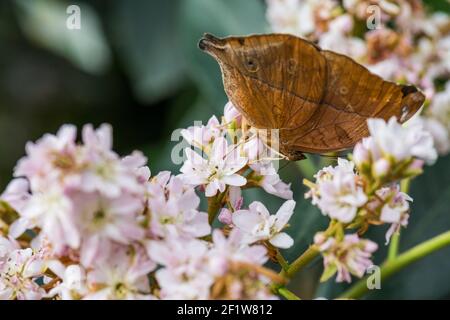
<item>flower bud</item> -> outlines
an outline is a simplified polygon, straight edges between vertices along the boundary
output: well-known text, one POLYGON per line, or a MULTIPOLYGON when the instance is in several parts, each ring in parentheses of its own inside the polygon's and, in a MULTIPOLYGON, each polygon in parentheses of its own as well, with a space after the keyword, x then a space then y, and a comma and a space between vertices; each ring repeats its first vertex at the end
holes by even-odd
POLYGON ((226 208, 223 208, 220 212, 218 218, 218 220, 222 223, 226 225, 231 225, 232 223, 232 216, 231 211, 226 208))
POLYGON ((381 158, 375 162, 372 168, 372 173, 374 176, 375 177, 383 177, 387 175, 390 168, 390 164, 388 160, 384 158, 381 158))
POLYGON ((357 143, 353 151, 352 161, 359 167, 364 164, 369 162, 369 152, 360 141, 359 143, 357 143))
POLYGON ((224 108, 224 117, 226 122, 228 123, 235 122, 236 127, 240 127, 241 125, 242 116, 239 112, 231 102, 227 102, 224 108))

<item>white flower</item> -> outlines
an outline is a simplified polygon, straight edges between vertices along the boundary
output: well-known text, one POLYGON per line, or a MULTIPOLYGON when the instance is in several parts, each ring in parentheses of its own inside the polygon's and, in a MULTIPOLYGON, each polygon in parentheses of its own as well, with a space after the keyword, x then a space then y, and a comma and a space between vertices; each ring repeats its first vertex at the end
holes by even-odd
POLYGON ((234 122, 234 127, 238 129, 241 125, 242 120, 242 116, 238 110, 236 108, 231 102, 227 102, 224 108, 224 118, 227 124, 229 124, 234 122))
POLYGON ((150 286, 148 277, 148 273, 154 270, 155 266, 154 262, 150 261, 141 247, 135 247, 117 246, 112 253, 107 259, 102 259, 95 264, 93 270, 89 271, 87 275, 87 283, 89 288, 95 289, 83 298, 89 300, 142 300, 155 299, 150 293, 150 286))
POLYGON ((74 264, 66 267, 58 260, 54 260, 49 263, 49 267, 61 280, 58 285, 52 288, 49 292, 47 296, 52 297, 57 295, 63 300, 77 300, 81 298, 88 293, 88 290, 86 282, 86 271, 82 266, 74 264))
POLYGON ((161 289, 160 296, 164 299, 209 299, 210 288, 214 281, 214 275, 207 270, 208 263, 207 254, 208 248, 206 243, 202 241, 194 239, 183 239, 172 237, 164 241, 149 241, 147 245, 147 252, 153 260, 164 267, 157 270, 155 275, 161 289))
POLYGON ((329 31, 321 35, 319 41, 319 45, 322 49, 331 50, 351 57, 359 61, 366 53, 366 45, 364 41, 356 37, 349 36, 348 33, 352 31, 353 27, 353 21, 349 14, 345 14, 338 17, 331 22, 329 26, 329 31))
POLYGON ((76 136, 76 127, 72 125, 65 125, 61 127, 56 135, 48 134, 45 135, 35 143, 28 142, 26 146, 26 151, 27 155, 18 161, 17 165, 14 172, 14 177, 26 177, 30 182, 31 187, 35 190, 40 189, 44 189, 57 182, 75 183, 76 178, 76 173, 80 160, 79 154, 77 150, 75 142, 76 136))
POLYGON ((169 234, 175 234, 187 237, 200 237, 208 235, 211 231, 211 227, 208 222, 208 217, 207 213, 198 211, 200 200, 192 186, 184 184, 179 177, 173 176, 169 180, 167 174, 164 172, 153 178, 148 187, 149 196, 148 201, 148 207, 150 211, 150 219, 151 217, 150 229, 153 236, 165 237, 169 234))
POLYGON ((329 166, 321 170, 315 175, 316 181, 315 185, 311 186, 311 190, 305 194, 306 199, 312 197, 312 203, 320 208, 323 214, 327 215, 331 218, 336 219, 345 223, 351 222, 355 217, 358 209, 366 203, 367 199, 362 187, 358 183, 359 178, 354 172, 354 165, 352 162, 339 158, 337 166, 333 167, 329 166))
POLYGON ((214 140, 222 135, 222 130, 220 126, 220 123, 216 117, 212 116, 208 121, 207 125, 193 126, 186 129, 181 130, 181 134, 186 141, 192 146, 198 148, 202 150, 207 150, 214 140))
POLYGON ((412 202, 414 200, 407 194, 399 191, 398 185, 390 188, 383 188, 377 191, 376 193, 379 198, 384 200, 385 202, 382 207, 380 216, 380 220, 386 223, 390 223, 391 225, 386 234, 386 244, 388 244, 393 233, 400 231, 399 230, 401 226, 406 227, 408 223, 409 215, 409 202, 412 202))
POLYGON ((0 199, 8 203, 12 208, 18 212, 22 211, 30 197, 29 184, 27 180, 23 178, 16 178, 11 181, 7 186, 4 192, 1 194, 0 199))
POLYGON ((112 128, 108 125, 104 124, 95 131, 91 125, 86 125, 83 129, 84 155, 87 165, 81 173, 81 182, 80 189, 85 192, 93 192, 98 191, 104 195, 111 198, 119 196, 123 191, 140 194, 144 191, 143 186, 139 181, 135 173, 135 168, 130 168, 125 161, 124 163, 112 149, 112 128))
POLYGON ((396 118, 392 117, 387 123, 381 119, 368 119, 368 125, 370 133, 375 145, 383 155, 387 155, 393 157, 395 160, 400 161, 413 157, 424 160, 429 164, 432 164, 437 158, 437 153, 433 145, 433 139, 430 133, 424 131, 422 125, 416 122, 406 126, 403 126, 397 122, 396 118))
POLYGON ((139 224, 137 216, 143 212, 144 206, 141 200, 128 194, 122 194, 119 198, 110 199, 103 196, 98 193, 92 193, 88 194, 80 193, 71 197, 75 204, 78 224, 82 239, 81 244, 80 253, 81 263, 87 267, 95 260, 109 255, 112 242, 127 244, 142 239, 145 233, 144 229, 139 224))
POLYGON ((232 144, 229 148, 225 138, 220 137, 214 140, 208 160, 203 158, 191 149, 185 148, 187 159, 180 170, 182 172, 181 177, 185 183, 193 185, 206 185, 206 196, 211 197, 217 194, 217 191, 224 192, 226 185, 237 186, 244 186, 247 179, 236 173, 246 165, 247 159, 239 155, 239 151, 232 144))
MULTIPOLYGON (((25 249, 15 249, 5 254, 0 261, 0 300, 11 300, 15 299, 22 300, 39 300, 45 295, 45 291, 34 281, 45 271, 45 262, 41 260, 38 256, 34 255, 32 249, 29 248, 25 249)), ((0 241, 0 253, 8 249, 4 247, 6 241, 0 241)))
POLYGON ((54 245, 56 251, 63 249, 66 245, 72 248, 78 248, 80 243, 80 236, 73 213, 73 205, 69 198, 68 198, 57 185, 48 189, 44 192, 34 193, 23 210, 22 215, 26 222, 22 230, 38 226, 42 229, 42 231, 54 245))
POLYGON ((293 244, 293 239, 286 233, 282 231, 286 226, 294 211, 295 201, 291 200, 287 200, 280 208, 275 215, 271 215, 264 205, 261 203, 256 201, 249 205, 249 210, 241 210, 234 212, 232 216, 233 224, 245 234, 247 243, 253 243, 262 240, 267 240, 276 247, 283 248, 290 248, 293 244))
POLYGON ((213 243, 208 253, 207 253, 210 270, 215 276, 220 276, 226 273, 230 266, 230 262, 245 262, 258 265, 262 265, 268 260, 266 247, 259 245, 255 245, 249 246, 246 237, 245 239, 246 234, 239 229, 233 228, 227 238, 220 230, 214 230, 212 237, 213 243))
MULTIPOLYGON (((432 117, 426 118, 421 117, 423 124, 425 130, 429 132, 432 136, 434 141, 434 144, 437 150, 440 155, 447 155, 450 151, 450 131, 444 126, 442 122, 432 117)), ((449 111, 450 109, 450 103, 449 105, 449 111)))
POLYGON ((266 192, 287 200, 292 199, 293 195, 290 185, 282 181, 276 171, 272 163, 270 161, 268 164, 258 163, 250 165, 251 169, 254 170, 253 177, 257 184, 263 188, 266 192))

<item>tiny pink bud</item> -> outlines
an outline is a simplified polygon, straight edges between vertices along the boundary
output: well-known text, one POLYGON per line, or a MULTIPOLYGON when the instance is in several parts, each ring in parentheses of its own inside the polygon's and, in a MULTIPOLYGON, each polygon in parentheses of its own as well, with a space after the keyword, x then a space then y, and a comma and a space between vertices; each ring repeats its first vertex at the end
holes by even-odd
POLYGON ((327 239, 327 238, 324 232, 319 232, 315 234, 314 238, 314 242, 316 245, 320 245, 324 243, 327 239))
POLYGON ((365 148, 361 142, 359 142, 355 147, 353 151, 353 157, 352 159, 354 163, 358 166, 369 161, 369 153, 367 149, 365 148))
POLYGON ((226 225, 231 225, 232 223, 232 216, 231 211, 225 208, 223 208, 220 213, 218 217, 218 220, 222 223, 226 225))
POLYGON ((415 171, 420 170, 418 171, 422 170, 424 163, 425 163, 424 160, 418 159, 414 159, 412 163, 410 165, 408 169, 411 170, 415 171))
POLYGON ((227 122, 230 123, 234 121, 236 121, 236 126, 238 126, 238 128, 241 124, 241 119, 242 117, 238 110, 235 107, 231 102, 227 102, 224 108, 224 117, 227 122))
POLYGON ((390 164, 389 161, 383 158, 381 158, 374 163, 373 167, 372 172, 375 177, 381 177, 386 176, 390 168, 390 164))

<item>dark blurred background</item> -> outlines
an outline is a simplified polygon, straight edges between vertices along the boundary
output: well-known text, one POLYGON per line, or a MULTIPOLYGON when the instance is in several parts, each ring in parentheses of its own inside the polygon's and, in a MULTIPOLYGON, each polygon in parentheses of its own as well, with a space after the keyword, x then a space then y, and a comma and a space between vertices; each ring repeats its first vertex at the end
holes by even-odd
MULTIPOLYGON (((206 120, 213 114, 220 116, 226 100, 217 63, 196 48, 198 40, 204 32, 222 35, 271 32, 265 17, 265 2, 261 0, 105 0, 79 1, 45 0, 8 0, 0 2, 0 187, 4 187, 10 180, 15 163, 24 153, 25 142, 35 140, 47 132, 54 133, 63 123, 73 123, 80 127, 85 123, 99 124, 105 122, 112 124, 114 128, 115 149, 122 155, 138 148, 147 154, 153 174, 168 169, 175 172, 179 169, 170 160, 170 152, 175 143, 169 140, 174 129, 192 125, 194 120, 206 120), (81 9, 81 30, 66 29, 67 7, 76 3, 81 9)), ((450 184, 449 157, 440 161, 412 184, 412 194, 415 200, 410 226, 402 235, 401 248, 405 249, 450 228, 450 184)), ((450 250, 444 250, 406 269, 403 274, 382 285, 383 291, 372 294, 373 298, 450 298, 450 250)), ((281 173, 284 178, 292 182, 297 206, 295 217, 289 232, 296 239, 296 246, 285 254, 291 259, 310 243, 315 232, 326 226, 327 220, 303 198, 302 176, 311 177, 315 169, 300 163, 286 166, 281 173)), ((321 262, 318 260, 291 284, 292 289, 303 297, 312 297, 315 293, 330 298, 344 287, 335 284, 332 280, 316 288, 315 284, 321 272, 321 262)), ((257 189, 246 193, 247 204, 254 199, 261 199, 274 211, 282 201, 257 189)), ((385 255, 384 238, 385 229, 379 228, 370 235, 379 241, 380 247, 378 261, 385 255)), ((450 11, 448 2, 442 0, 426 1, 431 10, 450 11)), ((323 165, 330 160, 314 158, 323 165)))
POLYGON ((11 177, 11 171, 16 161, 24 152, 25 141, 36 139, 46 132, 55 132, 62 123, 84 124, 108 122, 114 126, 115 147, 121 154, 137 148, 146 151, 150 157, 152 170, 173 169, 165 157, 170 149, 170 135, 173 129, 189 125, 195 120, 206 120, 215 113, 219 116, 226 100, 220 80, 220 72, 215 62, 197 49, 197 41, 205 31, 223 35, 237 33, 241 34, 267 31, 263 1, 172 0, 168 1, 121 0, 65 1, 40 0, 0 1, 0 186, 4 187, 11 177), (81 30, 66 29, 67 7, 71 4, 79 5, 81 12, 81 30))

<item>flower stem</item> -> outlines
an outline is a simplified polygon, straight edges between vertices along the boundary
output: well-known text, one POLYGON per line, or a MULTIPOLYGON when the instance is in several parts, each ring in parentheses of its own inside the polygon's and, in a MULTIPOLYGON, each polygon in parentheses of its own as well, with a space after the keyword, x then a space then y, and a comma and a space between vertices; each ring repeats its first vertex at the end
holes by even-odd
POLYGON ((212 224, 218 212, 222 205, 223 200, 227 191, 226 189, 224 192, 212 197, 208 198, 208 208, 207 213, 208 211, 208 218, 209 224, 212 224))
MULTIPOLYGON (((282 270, 281 275, 291 278, 292 276, 309 263, 320 254, 319 250, 315 245, 310 245, 308 249, 305 251, 296 259, 289 265, 286 271, 282 270)), ((328 227, 324 232, 329 235, 335 232, 335 230, 341 226, 340 224, 335 222, 336 221, 331 221, 328 227)))
MULTIPOLYGON (((412 248, 401 254, 392 260, 388 260, 382 264, 380 272, 381 272, 381 280, 384 280, 414 262, 430 254, 433 252, 450 245, 450 231, 447 231, 412 248)), ((361 297, 369 290, 367 286, 367 276, 359 281, 339 297, 340 298, 355 299, 361 297)))
POLYGON ((283 271, 287 271, 289 267, 289 265, 285 258, 284 258, 281 253, 277 248, 276 251, 276 257, 277 261, 280 265, 281 266, 283 271))
POLYGON ((399 249, 400 233, 401 232, 395 232, 392 236, 390 240, 390 244, 389 244, 387 260, 390 261, 394 260, 397 257, 399 249))
POLYGON ((283 274, 284 276, 291 277, 301 269, 308 264, 316 257, 319 255, 320 251, 314 246, 310 246, 306 251, 289 265, 287 269, 283 274))
POLYGON ((279 294, 288 300, 302 300, 299 297, 292 292, 286 288, 285 287, 281 287, 277 289, 278 293, 279 294))

